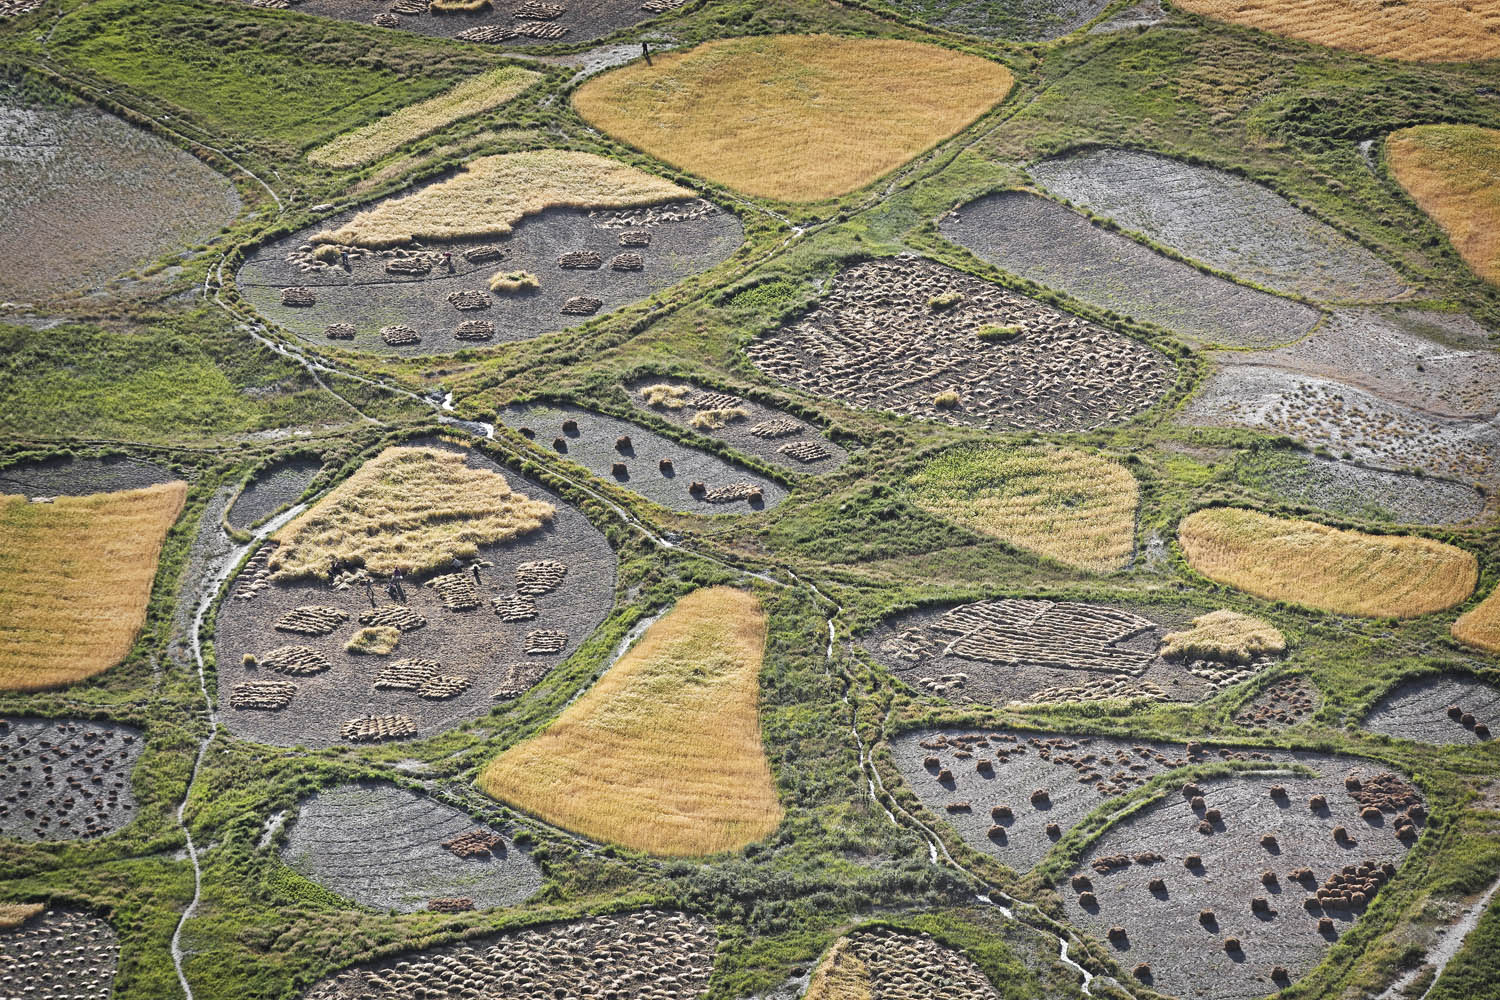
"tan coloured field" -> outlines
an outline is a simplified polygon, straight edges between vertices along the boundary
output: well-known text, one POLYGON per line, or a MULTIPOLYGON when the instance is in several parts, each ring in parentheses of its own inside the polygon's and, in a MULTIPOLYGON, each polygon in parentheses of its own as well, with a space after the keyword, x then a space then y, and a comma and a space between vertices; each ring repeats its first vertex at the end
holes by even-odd
POLYGON ((542 150, 482 157, 467 164, 456 176, 422 188, 406 196, 383 201, 358 214, 339 229, 319 233, 313 241, 377 248, 404 245, 413 241, 507 235, 522 217, 552 208, 619 208, 642 207, 694 196, 691 191, 617 161, 592 154, 557 150, 542 150))
POLYGON ((454 558, 473 558, 481 545, 500 543, 535 531, 551 521, 556 509, 549 503, 532 499, 512 490, 504 477, 487 470, 468 467, 463 454, 434 448, 392 447, 372 459, 310 509, 279 530, 273 537, 281 543, 268 562, 275 579, 327 578, 332 558, 361 565, 374 574, 388 575, 399 569, 412 574, 448 566, 454 558))
POLYGON ((344 168, 371 162, 415 140, 429 135, 458 120, 476 115, 507 103, 540 78, 541 73, 512 67, 500 67, 462 81, 449 91, 401 109, 363 127, 340 136, 309 153, 308 160, 315 165, 344 168))
POLYGON ((0 667, 0 690, 28 691, 65 685, 100 673, 119 663, 129 651, 143 624, 163 539, 184 506, 187 484, 174 482, 133 490, 80 497, 59 497, 48 503, 29 503, 25 497, 0 497, 0 667))
POLYGON ((870 969, 853 951, 848 937, 841 937, 832 946, 811 977, 804 1000, 872 1000, 870 969))
POLYGON ((21 926, 44 910, 45 905, 37 903, 0 903, 0 930, 10 930, 21 926))
POLYGON ((1222 609, 1193 619, 1191 629, 1164 635, 1160 653, 1166 660, 1206 659, 1224 663, 1247 664, 1261 656, 1283 654, 1286 649, 1285 637, 1278 629, 1263 620, 1226 609, 1222 609))
POLYGON ((766 620, 757 597, 737 589, 716 586, 691 593, 648 629, 636 644, 545 731, 501 754, 479 777, 484 792, 557 825, 590 837, 659 855, 696 856, 735 850, 766 836, 777 827, 783 814, 763 749, 758 717, 758 678, 766 637, 766 620))
POLYGON ((1305 520, 1278 518, 1239 508, 1214 508, 1199 511, 1182 520, 1178 536, 1190 567, 1210 578, 1267 599, 1286 601, 1337 613, 1368 616, 1412 617, 1452 607, 1466 599, 1477 584, 1478 564, 1473 554, 1436 540, 1413 536, 1382 536, 1334 528, 1305 520))
POLYGON ((1493 283, 1500 284, 1500 130, 1461 125, 1427 125, 1395 131, 1387 140, 1387 158, 1398 181, 1424 211, 1446 232, 1458 253, 1476 274, 1493 283))
POLYGON ((1495 653, 1500 653, 1500 587, 1497 587, 1484 601, 1458 618, 1450 630, 1456 639, 1469 645, 1495 653))
POLYGON ((1409 61, 1452 62, 1500 58, 1500 3, 1490 0, 1456 3, 1451 0, 1386 0, 1376 3, 1354 0, 1180 0, 1183 9, 1231 23, 1240 24, 1313 43, 1383 57, 1409 61))
POLYGON ((1132 555, 1139 486, 1125 467, 1097 455, 1073 449, 985 446, 947 450, 927 463, 909 481, 910 498, 918 507, 969 528, 1074 567, 1100 573, 1122 569, 1132 555))
POLYGON ((709 42, 689 50, 659 55, 651 68, 640 62, 592 79, 579 88, 573 102, 582 116, 591 124, 667 162, 752 195, 800 203, 831 198, 859 188, 961 130, 1004 98, 1014 82, 1009 69, 988 60, 917 42, 810 35, 737 38, 709 42))

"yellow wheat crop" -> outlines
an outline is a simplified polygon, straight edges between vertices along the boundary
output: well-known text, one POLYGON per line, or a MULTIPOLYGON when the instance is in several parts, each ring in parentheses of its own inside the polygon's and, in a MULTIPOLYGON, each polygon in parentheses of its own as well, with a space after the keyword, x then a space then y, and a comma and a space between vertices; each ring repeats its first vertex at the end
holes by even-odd
POLYGON ((1388 161, 1396 178, 1419 206, 1443 229, 1462 258, 1478 276, 1500 285, 1500 131, 1468 125, 1425 125, 1394 132, 1387 140, 1388 161))
POLYGON ((558 150, 542 150, 487 156, 472 161, 452 178, 429 185, 403 197, 387 199, 359 213, 339 229, 318 233, 313 241, 379 248, 405 244, 414 241, 485 236, 506 236, 523 217, 556 207, 591 208, 641 207, 693 196, 691 191, 617 161, 589 153, 558 150))
POLYGON ((432 134, 458 120, 476 115, 507 103, 541 77, 540 73, 513 67, 500 67, 465 80, 443 93, 391 113, 366 126, 339 136, 308 154, 308 161, 317 165, 344 168, 371 162, 415 140, 432 134))
POLYGON ((957 133, 1005 97, 1014 82, 1010 71, 998 63, 939 47, 910 41, 813 35, 734 38, 709 42, 689 50, 658 55, 654 67, 639 62, 588 81, 575 92, 574 105, 589 123, 669 163, 753 195, 789 201, 815 201, 840 195, 867 184, 938 142, 957 133))
POLYGON ((392 447, 372 459, 310 509, 279 530, 274 537, 281 543, 268 562, 275 579, 327 577, 333 557, 363 565, 372 573, 387 575, 399 569, 412 574, 447 567, 454 558, 471 558, 480 546, 499 543, 533 532, 550 522, 556 510, 551 504, 512 490, 504 477, 496 472, 468 467, 463 453, 434 448, 392 447))
POLYGON ((1078 568, 1105 574, 1123 567, 1132 555, 1139 490, 1136 480, 1125 467, 1097 455, 1074 449, 1031 447, 982 446, 957 448, 941 453, 916 472, 907 485, 912 500, 918 507, 971 529, 1078 568))
POLYGON ((1412 61, 1475 61, 1500 57, 1500 3, 1495 0, 1379 0, 1177 0, 1183 9, 1224 21, 1244 25, 1309 42, 1389 58, 1412 61))
POLYGON ((851 950, 849 938, 840 937, 831 947, 811 977, 803 1000, 871 1000, 872 994, 869 967, 851 950))
POLYGON ((59 497, 49 503, 30 503, 25 497, 0 496, 0 690, 34 690, 64 685, 101 673, 123 660, 142 627, 164 537, 184 506, 187 486, 180 481, 141 489, 79 497, 59 497))
POLYGON ((1452 626, 1452 634, 1461 642, 1495 653, 1500 653, 1500 587, 1497 587, 1484 601, 1458 618, 1452 626))
POLYGON ((779 825, 782 811, 763 748, 758 717, 758 679, 766 637, 766 620, 758 600, 746 591, 716 586, 686 595, 545 731, 501 754, 481 775, 479 785, 487 793, 552 823, 591 837, 659 855, 696 856, 738 849, 769 834, 779 825))
POLYGON ((1285 637, 1278 629, 1261 619, 1226 609, 1221 609, 1193 619, 1191 629, 1164 634, 1160 653, 1166 660, 1207 659, 1224 663, 1247 664, 1259 656, 1268 655, 1278 656, 1286 651, 1285 637))
POLYGON ((1413 617, 1454 606, 1467 598, 1477 583, 1477 561, 1472 554, 1448 544, 1417 536, 1382 536, 1334 528, 1305 520, 1278 518, 1234 507, 1202 510, 1182 520, 1178 536, 1190 566, 1210 578, 1267 599, 1283 600, 1338 613, 1371 616, 1413 617))

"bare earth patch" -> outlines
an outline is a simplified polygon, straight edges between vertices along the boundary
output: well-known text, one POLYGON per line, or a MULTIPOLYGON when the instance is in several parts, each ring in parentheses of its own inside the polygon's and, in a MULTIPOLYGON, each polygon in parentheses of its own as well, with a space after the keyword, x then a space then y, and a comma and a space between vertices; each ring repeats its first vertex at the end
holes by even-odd
POLYGON ((455 38, 511 49, 582 42, 608 35, 656 16, 659 12, 682 4, 668 0, 658 9, 646 9, 639 0, 565 0, 555 5, 562 9, 556 17, 544 21, 514 16, 523 3, 506 1, 482 3, 474 10, 434 11, 429 0, 383 0, 373 4, 366 0, 267 0, 257 3, 251 5, 289 8, 300 13, 379 26, 433 36, 455 38))
POLYGON ((84 496, 143 488, 173 481, 178 477, 155 464, 121 457, 95 458, 59 457, 9 466, 0 470, 0 494, 19 495, 32 499, 60 496, 84 496))
POLYGON ((903 257, 862 263, 838 275, 817 308, 802 320, 764 336, 746 349, 751 361, 770 376, 809 393, 864 409, 880 409, 957 424, 1052 430, 1078 430, 1121 423, 1153 404, 1171 385, 1176 374, 1170 362, 1148 346, 982 280, 916 257, 903 257), (983 337, 993 328, 1004 334, 998 338, 983 337))
POLYGON ((267 468, 251 480, 234 500, 226 515, 226 520, 233 526, 243 530, 266 519, 299 499, 322 468, 322 463, 314 458, 298 458, 267 468))
POLYGON ((1307 455, 1295 465, 1255 476, 1255 483, 1293 502, 1351 518, 1423 525, 1462 523, 1479 517, 1485 509, 1485 497, 1470 485, 1445 480, 1366 467, 1353 463, 1307 455))
POLYGON ((12 929, 0 930, 0 969, 4 969, 3 995, 28 1000, 105 1000, 113 995, 113 984, 119 960, 119 944, 114 928, 98 917, 75 909, 49 908, 12 929))
POLYGON ((143 264, 167 250, 197 243, 233 220, 240 207, 233 185, 206 165, 167 142, 94 108, 60 108, 28 104, 0 93, 0 300, 45 299, 68 291, 88 291, 133 266, 143 264))
POLYGON ((137 809, 130 778, 144 745, 144 735, 137 729, 123 725, 70 720, 0 719, 0 759, 6 763, 0 775, 0 835, 24 841, 54 841, 98 838, 126 826, 134 817, 137 809))
POLYGON ((998 267, 1086 302, 1162 327, 1194 343, 1246 347, 1263 347, 1295 340, 1313 327, 1320 315, 1313 308, 1227 281, 1166 257, 1122 235, 1101 228, 1061 204, 1033 194, 1014 191, 984 197, 944 216, 938 223, 944 236, 998 267))
POLYGON ((1002 37, 1020 41, 1037 41, 1053 39, 1072 32, 1098 15, 1108 5, 1107 0, 896 0, 891 4, 902 12, 931 24, 971 34, 1002 37))
POLYGON ((1398 738, 1439 745, 1473 744, 1488 741, 1491 731, 1500 733, 1500 688, 1474 677, 1458 674, 1446 674, 1403 682, 1382 698, 1363 720, 1364 728, 1398 738))
POLYGON ((1324 300, 1385 301, 1408 291, 1397 273, 1379 258, 1266 188, 1226 172, 1134 150, 1102 149, 1039 162, 1029 172, 1054 194, 1211 267, 1275 291, 1324 300))
POLYGON ((507 840, 455 808, 390 784, 347 784, 319 792, 303 800, 281 855, 286 863, 340 895, 373 909, 412 912, 423 909, 434 899, 467 899, 474 910, 520 903, 541 888, 542 874, 526 855, 507 840))

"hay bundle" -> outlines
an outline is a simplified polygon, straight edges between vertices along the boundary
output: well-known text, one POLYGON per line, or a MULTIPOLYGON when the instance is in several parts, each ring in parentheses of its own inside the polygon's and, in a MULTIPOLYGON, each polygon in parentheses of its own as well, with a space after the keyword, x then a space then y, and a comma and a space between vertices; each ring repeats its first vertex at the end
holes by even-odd
POLYGON ((533 22, 523 22, 514 29, 514 37, 521 37, 545 40, 554 40, 561 39, 568 31, 567 27, 558 24, 531 21, 533 22))
POLYGON ((362 612, 357 620, 364 626, 386 626, 395 628, 402 632, 409 632, 424 627, 427 623, 425 617, 403 605, 388 605, 362 612))
POLYGON ((316 297, 311 289, 300 286, 282 288, 281 301, 284 306, 297 307, 309 307, 315 305, 316 297))
POLYGON ((830 457, 830 452, 819 443, 814 441, 796 441, 781 445, 777 452, 804 463, 810 463, 820 461, 830 457))
POLYGON ((602 266, 603 260, 600 254, 592 250, 579 250, 565 253, 559 258, 559 267, 563 269, 596 269, 602 266))
POLYGON ((341 727, 340 734, 343 739, 350 742, 371 742, 407 738, 417 735, 417 729, 413 720, 405 715, 393 714, 380 716, 370 715, 350 720, 341 727))
POLYGON ((545 21, 555 20, 566 12, 566 7, 560 4, 554 4, 544 3, 539 0, 525 0, 527 1, 513 11, 513 16, 518 19, 545 21))
POLYGON ((534 600, 528 596, 518 593, 506 596, 494 598, 492 602, 496 614, 507 622, 517 622, 529 620, 536 618, 539 612, 534 600))
POLYGON ((455 37, 461 40, 480 43, 491 44, 505 41, 515 37, 519 34, 514 29, 492 25, 485 25, 467 29, 458 33, 455 37))
POLYGON ((429 6, 429 0, 397 0, 390 8, 390 13, 401 15, 413 16, 427 13, 429 6))
POLYGON ((344 323, 336 323, 327 326, 325 329, 325 335, 332 340, 353 340, 356 334, 356 329, 352 324, 344 323))
POLYGON ((464 897, 439 897, 428 901, 427 908, 429 912, 450 913, 468 912, 474 910, 474 902, 472 898, 464 897))
POLYGON ((566 647, 569 638, 565 631, 557 629, 538 629, 530 632, 523 638, 523 650, 528 655, 550 655, 561 653, 566 647))
POLYGON ((469 311, 489 309, 491 305, 490 299, 484 292, 471 289, 466 289, 450 293, 447 298, 451 305, 459 311, 469 311))
POLYGON ((440 666, 438 662, 430 659, 413 659, 396 662, 383 667, 376 677, 374 684, 375 690, 419 690, 421 686, 437 676, 440 666))
POLYGON ((235 684, 231 690, 230 705, 234 710, 279 710, 285 708, 291 701, 297 690, 297 685, 290 681, 251 681, 235 684))
POLYGON ((503 838, 492 831, 485 829, 477 829, 456 836, 441 843, 443 848, 462 858, 478 858, 491 857, 503 844, 503 838))
POLYGON ((433 589, 440 602, 446 607, 452 610, 470 610, 479 606, 480 597, 472 579, 467 573, 458 572, 435 577, 424 585, 433 589))
POLYGON ((274 628, 280 631, 311 635, 325 635, 335 631, 350 615, 338 608, 323 606, 299 606, 287 612, 275 623, 274 628))
POLYGON ((385 267, 386 273, 401 275, 424 276, 430 273, 432 269, 432 263, 424 258, 416 257, 395 257, 387 260, 385 267))
POLYGON ((724 504, 743 500, 747 501, 763 497, 763 491, 761 487, 747 482, 738 482, 706 489, 702 497, 705 502, 713 504, 724 504))
POLYGON ((559 311, 566 315, 594 315, 602 306, 602 300, 586 296, 576 296, 568 298, 559 311))
POLYGON ((549 592, 560 585, 567 571, 567 566, 559 561, 551 560, 538 560, 519 563, 515 571, 516 592, 521 595, 538 596, 549 592))
POLYGON ((466 320, 458 325, 455 331, 455 339, 467 341, 482 341, 492 339, 495 333, 495 326, 491 320, 466 320))
POLYGON ((375 16, 371 21, 374 25, 386 28, 396 28, 400 26, 401 22, 400 17, 395 14, 388 12, 383 12, 375 16))
POLYGON ((708 391, 699 391, 688 400, 687 405, 693 409, 714 410, 732 410, 743 406, 743 399, 739 396, 727 393, 708 391))
POLYGON ((611 269, 615 271, 644 271, 644 258, 642 254, 635 252, 623 252, 612 258, 610 264, 611 269))
POLYGON ((416 330, 404 325, 397 324, 381 327, 381 337, 388 346, 403 346, 421 343, 421 337, 416 330))
POLYGON ((676 9, 684 4, 687 0, 647 0, 639 6, 641 10, 650 14, 659 14, 668 12, 676 9))
POLYGON ((458 696, 468 690, 473 682, 469 675, 437 675, 426 680, 417 689, 418 696, 430 700, 444 700, 458 696))
POLYGON ((619 237, 619 244, 623 247, 648 247, 651 242, 651 235, 648 230, 640 229, 629 229, 622 232, 619 237))
POLYGON ((800 433, 803 429, 803 425, 794 420, 786 418, 778 418, 754 424, 750 429, 750 433, 757 437, 772 439, 794 435, 800 433))
POLYGON ((504 255, 504 251, 497 246, 486 244, 468 248, 461 252, 465 261, 471 263, 479 263, 500 260, 504 255))
POLYGON ((280 673, 296 676, 304 676, 320 673, 329 669, 331 664, 323 654, 314 648, 303 645, 289 645, 276 648, 260 657, 260 662, 268 668, 280 673))

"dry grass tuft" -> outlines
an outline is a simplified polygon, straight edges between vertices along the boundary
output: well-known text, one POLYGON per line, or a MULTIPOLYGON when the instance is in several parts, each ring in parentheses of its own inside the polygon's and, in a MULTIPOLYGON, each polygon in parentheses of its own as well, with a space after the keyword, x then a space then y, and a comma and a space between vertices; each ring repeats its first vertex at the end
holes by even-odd
POLYGON ((542 733, 506 751, 485 769, 478 783, 487 794, 582 835, 659 855, 694 856, 736 850, 773 832, 783 813, 763 750, 758 717, 758 679, 766 637, 766 621, 758 600, 748 592, 716 586, 689 594, 659 621, 593 686, 542 733))
POLYGON ((1458 4, 1448 0, 1382 0, 1378 4, 1346 0, 1180 0, 1181 8, 1231 23, 1240 24, 1313 43, 1406 61, 1473 61, 1500 57, 1500 6, 1492 0, 1458 4))
POLYGON ((872 995, 870 970, 867 965, 853 952, 848 938, 842 937, 835 942, 812 975, 803 1000, 871 1000, 872 995))
POLYGON ((928 461, 907 484, 913 502, 923 509, 974 530, 1078 568, 1103 574, 1124 567, 1132 554, 1139 489, 1134 477, 1123 466, 1097 455, 1077 450, 1033 447, 980 446, 951 449, 928 461))
POLYGON ((700 410, 694 414, 690 421, 690 425, 695 429, 704 430, 718 430, 723 428, 730 422, 748 419, 749 413, 744 407, 728 407, 727 408, 700 410))
POLYGON ((346 652, 357 655, 366 655, 387 656, 397 648, 401 635, 399 630, 390 626, 372 626, 359 629, 347 642, 344 647, 346 652))
POLYGON ((1380 536, 1334 528, 1305 520, 1278 518, 1239 508, 1216 508, 1199 511, 1182 520, 1178 537, 1190 567, 1213 579, 1267 599, 1282 600, 1337 613, 1371 616, 1412 617, 1448 608, 1465 600, 1477 583, 1477 561, 1473 555, 1448 544, 1416 536, 1380 536))
POLYGON ((101 673, 124 659, 142 626, 164 536, 182 510, 187 490, 186 483, 174 482, 141 489, 81 497, 60 497, 49 503, 30 503, 23 497, 0 497, 0 660, 0 690, 28 691, 64 685, 101 673))
POLYGON ((0 903, 0 930, 11 930, 21 926, 45 910, 44 904, 36 903, 0 903))
POLYGON ((489 280, 488 286, 491 292, 497 294, 518 294, 522 292, 534 291, 540 288, 540 279, 529 271, 497 271, 489 280))
POLYGON ((1500 284, 1500 130, 1464 125, 1427 125, 1395 131, 1387 140, 1388 161, 1398 181, 1418 205, 1444 230, 1460 255, 1476 274, 1493 283, 1500 284))
POLYGON ((654 407, 663 407, 669 409, 682 409, 685 405, 691 390, 688 386, 673 385, 665 383, 659 383, 642 388, 641 393, 647 404, 654 407))
POLYGON ((313 241, 379 248, 406 244, 413 241, 509 235, 513 226, 525 216, 556 207, 591 208, 634 208, 691 197, 691 191, 622 163, 593 154, 561 150, 540 150, 481 157, 466 165, 455 177, 426 186, 401 198, 387 199, 356 215, 340 229, 317 234, 313 241))
POLYGON ((416 574, 448 566, 454 558, 472 558, 480 546, 506 541, 536 531, 553 518, 554 506, 511 490, 504 477, 492 471, 467 467, 463 453, 431 448, 393 447, 373 458, 312 508, 285 526, 274 536, 282 545, 269 557, 274 579, 327 578, 332 557, 364 565, 372 573, 387 575, 399 569, 416 574))
POLYGON ((966 127, 1006 95, 1014 82, 1010 71, 995 62, 919 42, 812 35, 732 38, 657 56, 653 67, 636 63, 592 79, 578 89, 573 102, 588 122, 663 160, 749 194, 789 201, 816 201, 841 195, 864 185, 966 127))
POLYGON ((1494 653, 1500 653, 1500 587, 1497 587, 1484 601, 1458 618, 1453 625, 1451 630, 1454 637, 1464 643, 1494 653))
POLYGON ((430 135, 458 120, 479 114, 507 103, 542 77, 539 73, 514 67, 501 67, 464 80, 450 90, 387 115, 368 125, 340 136, 309 153, 308 160, 315 165, 345 168, 372 162, 410 142, 430 135))
POLYGON ((1163 638, 1161 654, 1167 661, 1202 659, 1231 664, 1247 664, 1261 656, 1279 656, 1286 651, 1285 637, 1278 629, 1261 619, 1226 609, 1222 609, 1195 618, 1190 630, 1168 633, 1163 638))

